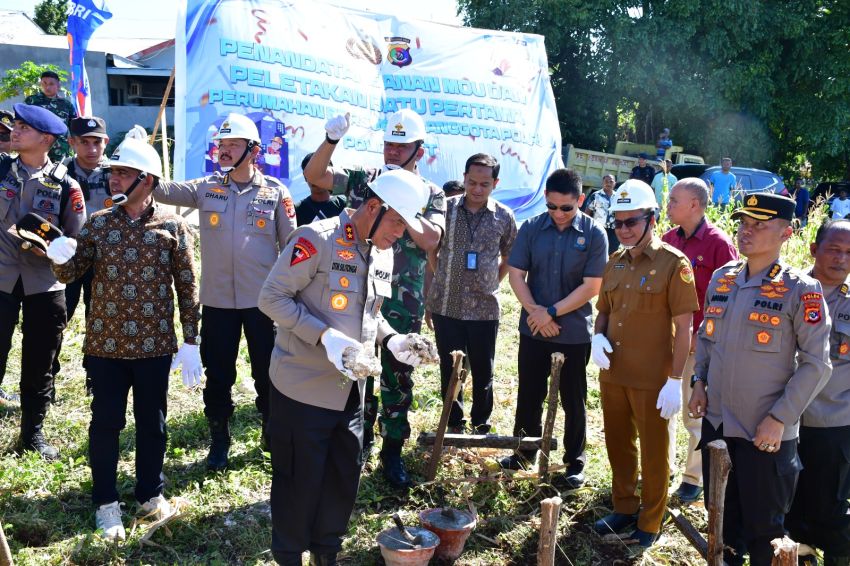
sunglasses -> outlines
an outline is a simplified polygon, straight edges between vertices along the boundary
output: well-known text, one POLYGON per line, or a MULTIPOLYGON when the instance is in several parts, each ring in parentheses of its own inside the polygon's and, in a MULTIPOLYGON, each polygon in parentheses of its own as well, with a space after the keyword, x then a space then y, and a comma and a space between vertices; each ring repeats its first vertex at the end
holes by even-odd
POLYGON ((625 220, 614 220, 614 229, 621 229, 624 227, 631 229, 637 225, 642 221, 646 220, 650 217, 646 215, 641 216, 629 218, 625 220))
POLYGON ((576 206, 570 205, 563 205, 559 206, 552 203, 546 202, 546 208, 552 211, 559 210, 563 212, 570 212, 574 210, 576 206))

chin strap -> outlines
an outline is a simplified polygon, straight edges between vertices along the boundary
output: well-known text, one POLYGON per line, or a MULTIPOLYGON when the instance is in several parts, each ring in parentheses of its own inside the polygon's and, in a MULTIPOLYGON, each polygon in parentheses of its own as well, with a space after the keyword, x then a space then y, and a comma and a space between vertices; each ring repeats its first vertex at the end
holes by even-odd
POLYGON ((245 149, 240 157, 234 165, 226 167, 221 165, 221 171, 226 173, 236 169, 240 166, 247 156, 256 145, 256 142, 252 141, 248 141, 245 149))
POLYGON ((404 163, 399 166, 399 168, 403 169, 414 159, 423 143, 423 141, 417 139, 415 148, 411 155, 404 163))
POLYGON ((114 206, 122 206, 126 204, 129 200, 129 196, 141 182, 145 180, 148 174, 144 172, 140 172, 140 173, 127 190, 123 193, 113 196, 112 198, 114 206))
POLYGON ((366 241, 370 246, 373 245, 372 239, 383 217, 390 208, 384 203, 382 203, 381 208, 371 228, 366 241))
POLYGON ((632 249, 642 242, 642 241, 646 235, 648 230, 650 226, 650 220, 655 214, 651 212, 645 216, 647 221, 643 232, 641 236, 635 245, 628 246, 624 244, 622 247, 627 250, 632 249))

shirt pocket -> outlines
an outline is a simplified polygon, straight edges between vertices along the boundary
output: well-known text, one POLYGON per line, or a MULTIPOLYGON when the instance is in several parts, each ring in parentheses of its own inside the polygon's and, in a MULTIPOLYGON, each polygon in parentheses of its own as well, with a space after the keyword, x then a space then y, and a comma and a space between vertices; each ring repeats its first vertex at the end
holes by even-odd
POLYGON ((752 311, 748 316, 745 324, 743 341, 745 349, 758 352, 771 353, 777 353, 781 351, 783 330, 781 326, 782 319, 780 314, 760 311, 752 311))
POLYGON ((834 320, 830 340, 830 357, 835 359, 846 360, 850 360, 850 323, 842 321, 838 321, 834 320))
POLYGON ((248 207, 248 216, 250 224, 249 231, 256 234, 276 234, 275 225, 275 205, 252 201, 248 207))
POLYGON ((200 213, 201 227, 206 229, 217 230, 222 228, 223 214, 227 209, 229 199, 221 199, 205 198, 202 203, 200 213))
POLYGON ((637 305, 636 309, 638 312, 651 313, 665 312, 668 310, 667 297, 667 282, 660 280, 648 280, 638 285, 637 294, 637 305))
POLYGON ((713 305, 709 304, 705 309, 703 321, 700 326, 698 332, 699 337, 713 343, 717 343, 717 337, 722 329, 723 317, 726 311, 726 306, 713 305))
POLYGON ((331 271, 328 276, 328 288, 324 294, 325 296, 323 309, 335 315, 353 315, 358 314, 357 300, 361 293, 361 280, 355 275, 341 272, 331 271))
POLYGON ((55 196, 48 196, 44 194, 37 194, 42 191, 37 191, 33 198, 32 205, 32 211, 49 215, 59 215, 60 203, 59 193, 55 196))

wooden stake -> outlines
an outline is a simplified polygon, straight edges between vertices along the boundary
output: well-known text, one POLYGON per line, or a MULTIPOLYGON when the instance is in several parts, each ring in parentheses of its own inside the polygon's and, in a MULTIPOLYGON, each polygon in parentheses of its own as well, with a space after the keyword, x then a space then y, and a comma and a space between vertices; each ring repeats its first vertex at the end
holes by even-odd
MULTIPOLYGON (((523 437, 488 435, 444 434, 441 443, 443 447, 449 446, 463 448, 490 448, 520 450, 540 450, 543 443, 542 437, 523 437)), ((422 446, 434 446, 437 441, 437 433, 421 433, 416 441, 422 446)), ((557 450, 557 439, 550 439, 549 444, 550 450, 557 450)))
POLYGON ((554 566, 554 560, 557 543, 557 527, 559 514, 562 502, 561 497, 555 497, 541 501, 541 519, 537 561, 537 566, 554 566))
POLYGON ((454 402, 456 389, 462 367, 465 354, 461 351, 457 351, 450 352, 453 359, 453 367, 451 376, 446 391, 443 408, 437 430, 435 435, 434 444, 426 472, 425 476, 427 481, 432 481, 436 476, 440 462, 444 438, 453 402, 454 402))
POLYGON ((774 549, 774 556, 770 566, 796 566, 798 563, 798 549, 799 545, 788 537, 774 539, 770 542, 774 549))
POLYGON ((549 444, 552 438, 557 411, 559 398, 559 394, 560 374, 566 357, 561 353, 556 352, 551 355, 551 373, 549 385, 547 412, 544 427, 543 440, 541 448, 541 456, 538 470, 540 482, 547 482, 549 479, 549 444))
POLYGON ((700 554, 704 558, 706 558, 708 545, 706 541, 699 532, 681 512, 680 510, 668 507, 667 510, 671 516, 674 524, 683 535, 700 554))
POLYGON ((722 440, 715 440, 708 444, 710 459, 710 481, 708 503, 708 537, 707 562, 709 566, 723 566, 723 519, 726 487, 729 473, 732 467, 726 443, 722 440))
POLYGON ((3 531, 2 526, 2 520, 0 520, 0 566, 13 566, 13 562, 12 555, 3 531))
POLYGON ((154 143, 159 127, 161 119, 166 107, 168 98, 172 89, 173 84, 175 77, 175 71, 173 68, 165 90, 158 114, 155 123, 153 131, 150 137, 150 145, 154 143))

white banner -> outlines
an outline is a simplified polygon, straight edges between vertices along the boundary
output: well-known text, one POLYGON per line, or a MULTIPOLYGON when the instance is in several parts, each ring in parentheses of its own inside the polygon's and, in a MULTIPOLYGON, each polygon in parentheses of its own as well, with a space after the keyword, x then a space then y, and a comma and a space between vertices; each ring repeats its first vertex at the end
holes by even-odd
POLYGON ((333 154, 335 166, 359 165, 377 167, 383 165, 382 134, 387 115, 401 108, 412 108, 424 118, 428 134, 425 156, 419 161, 420 174, 439 185, 451 179, 462 180, 464 161, 474 153, 489 153, 501 162, 500 183, 494 197, 514 209, 519 221, 543 211, 543 189, 547 175, 562 165, 560 133, 542 36, 457 27, 339 8, 315 1, 246 0, 190 0, 179 18, 176 51, 176 124, 175 179, 189 179, 209 174, 217 168, 217 149, 211 138, 229 112, 245 113, 257 123, 263 143, 258 165, 268 174, 282 179, 291 189, 296 201, 309 194, 299 165, 304 155, 315 150, 324 138, 324 121, 338 113, 351 112, 353 125, 333 154))

